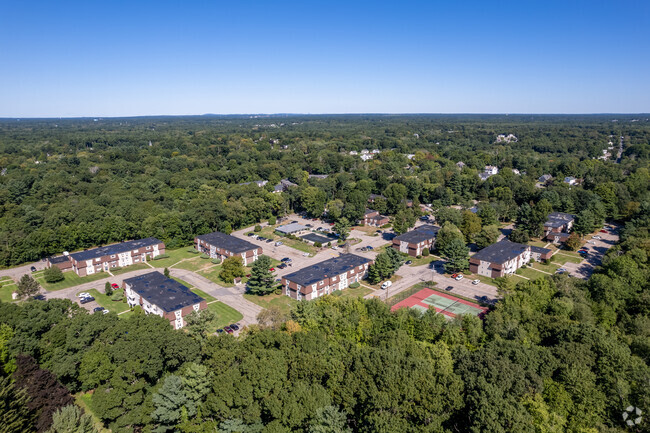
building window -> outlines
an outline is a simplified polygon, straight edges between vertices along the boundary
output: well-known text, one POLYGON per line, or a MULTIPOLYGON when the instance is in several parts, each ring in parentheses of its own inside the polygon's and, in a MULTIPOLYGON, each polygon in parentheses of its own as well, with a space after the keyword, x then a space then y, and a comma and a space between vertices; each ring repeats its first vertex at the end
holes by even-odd
POLYGON ((152 247, 148 246, 147 245, 146 250, 151 250, 151 248, 152 247))
POLYGON ((111 258, 115 258, 116 256, 114 254, 109 257, 111 258))
POLYGON ((96 258, 95 261, 98 262, 100 261, 100 258, 96 258))

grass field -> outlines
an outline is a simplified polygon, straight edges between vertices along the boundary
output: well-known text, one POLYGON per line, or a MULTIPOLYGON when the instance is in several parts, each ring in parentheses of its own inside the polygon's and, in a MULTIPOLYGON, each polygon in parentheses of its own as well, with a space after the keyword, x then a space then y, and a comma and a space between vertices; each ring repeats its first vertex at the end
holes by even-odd
POLYGON ((239 312, 231 307, 219 301, 208 304, 208 309, 214 312, 217 316, 215 323, 215 330, 223 327, 227 325, 235 323, 239 321, 243 318, 243 315, 239 312))
POLYGON ((198 257, 200 255, 198 253, 194 253, 188 252, 188 247, 183 247, 178 249, 170 250, 166 250, 165 255, 169 255, 169 257, 156 260, 156 259, 150 261, 151 265, 157 268, 162 268, 169 267, 183 259, 188 258, 198 257))
POLYGON ((410 260, 414 263, 408 266, 414 267, 418 266, 427 265, 434 261, 441 259, 437 256, 431 255, 427 257, 416 258, 410 257, 405 260, 410 260))
MULTIPOLYGON (((199 275, 203 276, 211 281, 224 287, 230 287, 234 286, 234 283, 228 283, 224 281, 218 276, 221 271, 221 265, 214 265, 213 267, 201 270, 197 272, 199 275)), ((244 283, 248 279, 243 278, 244 283)), ((247 267, 247 272, 250 272, 247 267)))
POLYGON ((552 262, 558 263, 562 265, 568 262, 573 263, 579 264, 584 260, 579 254, 562 251, 555 254, 551 259, 552 262))
POLYGON ((10 281, 6 280, 1 282, 0 283, 0 301, 5 302, 12 302, 12 295, 11 297, 12 292, 16 291, 17 290, 17 286, 12 281, 12 284, 6 284, 10 281))
POLYGON ((260 296, 249 294, 244 294, 244 298, 262 307, 267 309, 271 307, 277 307, 281 312, 288 313, 299 301, 295 300, 285 295, 279 294, 281 295, 269 294, 271 295, 260 296))
POLYGON ((216 265, 209 259, 198 257, 194 257, 180 262, 175 265, 174 268, 177 268, 191 271, 196 272, 216 265))
POLYGON ((44 282, 43 272, 38 272, 33 274, 34 277, 45 290, 52 291, 60 290, 89 282, 91 282, 105 278, 110 278, 109 274, 105 272, 101 272, 83 277, 78 276, 74 271, 68 271, 63 273, 64 277, 64 280, 52 284, 44 282))
POLYGON ((362 286, 359 287, 355 289, 349 287, 341 291, 341 297, 353 297, 351 298, 363 297, 372 292, 373 292, 373 290, 369 288, 362 286))
POLYGON ((121 268, 115 270, 111 270, 111 273, 116 276, 122 274, 138 270, 147 269, 151 269, 147 264, 143 263, 137 263, 132 265, 121 268))
POLYGON ((548 242, 543 241, 539 240, 537 240, 535 241, 529 242, 528 244, 532 246, 545 247, 545 246, 548 242))
POLYGON ((539 270, 551 273, 555 273, 559 266, 555 264, 549 262, 548 264, 543 264, 539 262, 533 261, 532 263, 531 261, 531 266, 536 269, 539 270))
MULTIPOLYGON (((98 304, 102 307, 108 310, 117 314, 130 309, 129 305, 125 302, 121 301, 114 301, 108 296, 103 293, 98 292, 96 289, 91 289, 86 292, 91 294, 95 299, 98 304)), ((118 292, 122 293, 121 288, 118 292)))
POLYGON ((191 291, 196 294, 200 296, 208 302, 208 303, 217 300, 214 297, 196 288, 192 288, 191 291))
POLYGON ((532 268, 528 267, 529 268, 521 268, 516 271, 516 275, 520 275, 530 279, 531 280, 535 280, 542 277, 547 276, 549 276, 547 274, 540 272, 532 268))
MULTIPOLYGON (((369 283, 366 279, 365 281, 364 279, 363 284, 374 289, 375 290, 382 290, 381 285, 387 280, 383 280, 377 284, 373 285, 369 284, 369 283)), ((399 280, 403 277, 399 275, 394 275, 389 278, 390 281, 394 283, 399 280)))

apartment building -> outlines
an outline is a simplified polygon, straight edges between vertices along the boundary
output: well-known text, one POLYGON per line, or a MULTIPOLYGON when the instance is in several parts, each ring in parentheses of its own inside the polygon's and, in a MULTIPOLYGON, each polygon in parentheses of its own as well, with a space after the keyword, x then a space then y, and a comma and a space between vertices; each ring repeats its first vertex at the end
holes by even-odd
POLYGON ((527 245, 512 242, 505 239, 481 250, 469 258, 469 266, 470 272, 494 278, 500 277, 505 275, 512 274, 523 265, 529 262, 531 258, 531 247, 527 245))
POLYGON ((393 238, 392 243, 392 247, 399 251, 414 257, 421 255, 423 250, 427 247, 430 251, 434 248, 437 234, 440 228, 432 225, 422 225, 408 232, 393 238))
POLYGON ((362 225, 367 226, 380 227, 384 225, 389 223, 389 217, 379 214, 379 212, 371 209, 366 209, 363 220, 362 221, 362 225))
MULTIPOLYGON (((71 263, 71 268, 80 276, 92 275, 98 272, 107 271, 113 268, 124 267, 137 263, 145 262, 165 253, 165 244, 156 238, 151 237, 146 239, 134 240, 105 246, 69 254, 68 257, 71 263)), ((61 263, 56 266, 62 267, 61 263)))
POLYGON ((547 240, 556 244, 564 243, 568 238, 576 217, 575 215, 561 212, 554 212, 548 215, 547 220, 544 224, 544 233, 547 240))
POLYGON ((262 248, 248 241, 220 232, 215 232, 195 237, 195 242, 197 251, 207 254, 211 258, 215 258, 222 261, 228 257, 239 256, 241 257, 245 266, 249 265, 255 261, 263 252, 262 248))
POLYGON ((146 274, 124 280, 122 284, 128 303, 131 307, 140 305, 146 314, 155 314, 168 320, 175 330, 185 326, 185 317, 194 311, 198 312, 207 308, 207 302, 184 285, 175 280, 166 277, 157 270, 146 274))
POLYGON ((373 263, 371 259, 352 254, 343 254, 338 257, 332 258, 281 277, 283 294, 297 300, 309 300, 332 293, 337 290, 343 290, 351 284, 362 280, 367 274, 369 265, 373 263))
POLYGON ((545 248, 536 246, 531 246, 531 258, 538 262, 541 262, 545 260, 550 260, 554 252, 550 249, 545 248))

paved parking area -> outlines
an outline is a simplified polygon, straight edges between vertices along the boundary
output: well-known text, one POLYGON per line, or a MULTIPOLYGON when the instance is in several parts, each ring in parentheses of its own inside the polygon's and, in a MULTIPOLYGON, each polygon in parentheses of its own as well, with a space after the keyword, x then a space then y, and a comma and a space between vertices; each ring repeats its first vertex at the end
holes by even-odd
POLYGON ((578 264, 567 262, 563 267, 567 269, 569 275, 577 278, 588 279, 593 272, 594 268, 602 263, 602 259, 608 249, 615 245, 619 240, 619 236, 620 226, 612 225, 608 225, 613 228, 608 228, 606 233, 597 233, 594 235, 600 237, 600 239, 593 239, 591 236, 584 246, 588 251, 587 258, 578 264))

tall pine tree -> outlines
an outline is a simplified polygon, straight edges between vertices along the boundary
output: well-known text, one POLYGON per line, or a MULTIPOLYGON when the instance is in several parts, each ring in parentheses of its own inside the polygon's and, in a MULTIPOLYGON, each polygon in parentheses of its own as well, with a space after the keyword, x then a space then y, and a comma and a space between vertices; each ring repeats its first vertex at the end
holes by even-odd
POLYGON ((247 286, 249 292, 253 294, 262 295, 271 293, 274 289, 274 276, 270 270, 271 264, 271 260, 268 256, 262 255, 255 262, 252 268, 251 277, 248 281, 247 286))

